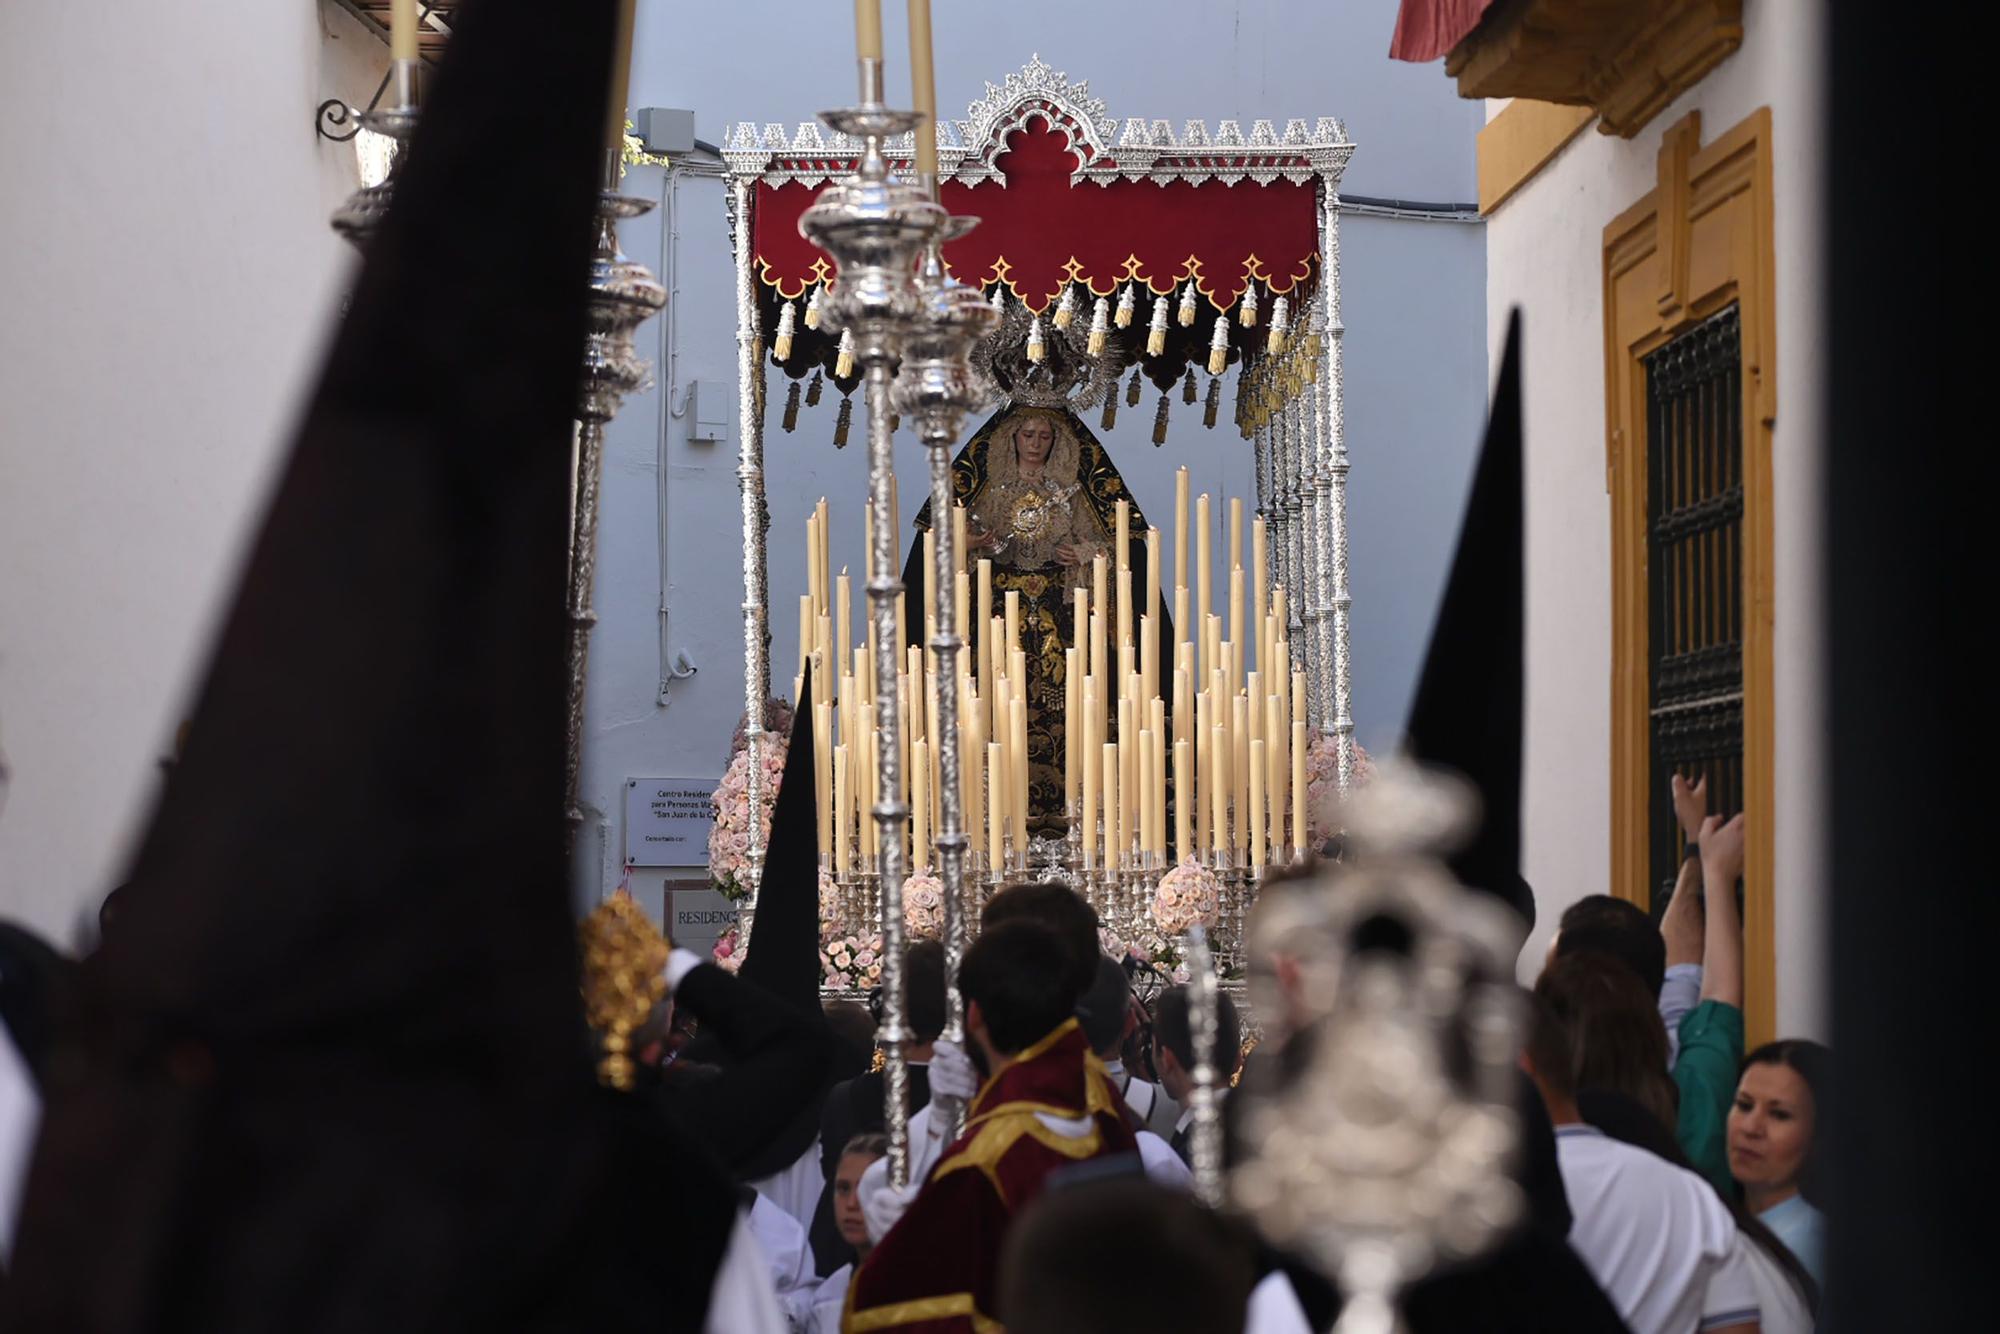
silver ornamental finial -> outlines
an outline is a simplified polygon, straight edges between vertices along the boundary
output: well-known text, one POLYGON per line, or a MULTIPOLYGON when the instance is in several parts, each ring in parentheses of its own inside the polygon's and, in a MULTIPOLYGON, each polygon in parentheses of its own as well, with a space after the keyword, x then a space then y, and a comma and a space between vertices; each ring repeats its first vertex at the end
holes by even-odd
POLYGON ((1515 1064, 1521 1025, 1512 965, 1522 939, 1518 922, 1503 904, 1457 885, 1441 858, 1473 825, 1475 802, 1463 783, 1405 765, 1386 765, 1347 805, 1348 859, 1309 882, 1279 886, 1261 900, 1250 938, 1253 1004, 1264 1020, 1266 1051, 1283 1051, 1243 1080, 1243 1129, 1252 1153, 1230 1173, 1230 1193, 1275 1244, 1304 1251, 1341 1285, 1347 1298, 1339 1334, 1387 1334, 1396 1328, 1395 1294, 1437 1265, 1474 1257, 1497 1243, 1520 1219, 1525 1203, 1511 1173, 1518 1141, 1515 1064))

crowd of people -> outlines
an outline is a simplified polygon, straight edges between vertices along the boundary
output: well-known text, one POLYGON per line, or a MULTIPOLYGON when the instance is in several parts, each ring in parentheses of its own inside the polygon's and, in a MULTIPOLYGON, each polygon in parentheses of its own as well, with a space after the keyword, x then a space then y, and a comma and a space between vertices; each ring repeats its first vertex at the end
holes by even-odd
MULTIPOLYGON (((669 996, 635 1037, 639 1099, 690 1141, 714 1178, 736 1183, 735 1241, 718 1251, 709 1327, 761 1331, 1164 1329, 1298 1334, 1331 1327, 1340 1296, 1309 1261, 1264 1243, 1248 1219, 1195 1202, 1190 1168, 1193 1076, 1190 994, 1102 954, 1090 904, 1063 884, 1018 883, 991 897, 954 978, 964 1006, 965 1043, 944 1041, 947 971, 941 945, 921 940, 907 950, 908 1168, 904 1184, 891 1180, 882 1070, 867 1014, 848 1002, 804 1006, 782 986, 734 975, 678 948, 664 968, 669 996)), ((1414 1330, 1596 1328, 1658 1334, 1703 1330, 1792 1334, 1814 1328, 1825 1274, 1819 1148, 1825 1132, 1826 1049, 1796 1038, 1745 1051, 1738 901, 1744 823, 1707 814, 1701 787, 1675 783, 1690 854, 1659 924, 1629 902, 1593 895, 1567 910, 1525 1006, 1522 1183, 1534 1205, 1524 1227, 1554 1247, 1507 1246, 1480 1266, 1419 1282, 1408 1300, 1414 1330)), ((47 1059, 51 1007, 70 965, 26 931, 0 932, 7 1066, 34 1085, 47 1059)), ((1282 1065, 1282 1033, 1244 1043, 1237 1008, 1223 993, 1217 1045, 1226 1118, 1237 1079, 1282 1065)), ((1232 1133, 1229 1154, 1258 1151, 1232 1133)))

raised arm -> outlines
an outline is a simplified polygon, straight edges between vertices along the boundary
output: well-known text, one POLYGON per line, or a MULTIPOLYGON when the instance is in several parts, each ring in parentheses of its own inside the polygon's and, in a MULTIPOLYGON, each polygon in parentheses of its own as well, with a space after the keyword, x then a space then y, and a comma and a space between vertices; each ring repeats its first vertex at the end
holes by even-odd
POLYGON ((1703 1000, 1716 1000, 1741 1008, 1744 994, 1742 926, 1735 893, 1745 861, 1744 817, 1740 814, 1724 824, 1719 816, 1706 816, 1701 827, 1700 841, 1705 919, 1703 955, 1704 973, 1701 995, 1703 1000))

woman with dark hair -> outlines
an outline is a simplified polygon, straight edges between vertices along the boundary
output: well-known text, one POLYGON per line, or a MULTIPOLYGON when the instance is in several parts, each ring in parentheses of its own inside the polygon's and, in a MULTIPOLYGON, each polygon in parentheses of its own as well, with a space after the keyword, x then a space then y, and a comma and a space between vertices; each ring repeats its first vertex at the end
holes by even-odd
POLYGON ((1821 1044, 1803 1039, 1786 1039, 1763 1045, 1747 1055, 1727 1122, 1728 1162, 1746 1205, 1796 1255, 1817 1282, 1822 1282, 1825 1225, 1818 1168, 1825 1129, 1830 1053, 1821 1044))
POLYGON ((1604 1090, 1622 1094, 1652 1113, 1671 1134, 1677 1119, 1676 1093, 1668 1072, 1665 1031, 1655 1001, 1627 964, 1608 954, 1589 949, 1558 957, 1542 974, 1534 988, 1568 1033, 1574 1063, 1573 1082, 1578 1090, 1604 1090))

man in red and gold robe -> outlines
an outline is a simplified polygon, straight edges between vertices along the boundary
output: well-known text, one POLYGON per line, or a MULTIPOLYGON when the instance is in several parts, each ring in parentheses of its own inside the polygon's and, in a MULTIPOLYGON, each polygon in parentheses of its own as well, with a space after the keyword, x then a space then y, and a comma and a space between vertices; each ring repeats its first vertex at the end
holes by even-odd
POLYGON ((969 1039, 991 1075, 970 1106, 964 1131, 942 1156, 901 1219, 875 1249, 852 1283, 843 1330, 850 1334, 897 1330, 903 1334, 987 1334, 1001 1329, 995 1309, 1001 1242, 1016 1215, 1041 1193, 1052 1173, 1089 1159, 1135 1151, 1135 1140, 1113 1091, 1074 1017, 1074 972, 1062 941, 1038 922, 1018 921, 988 929, 967 952, 958 973, 969 1039))

